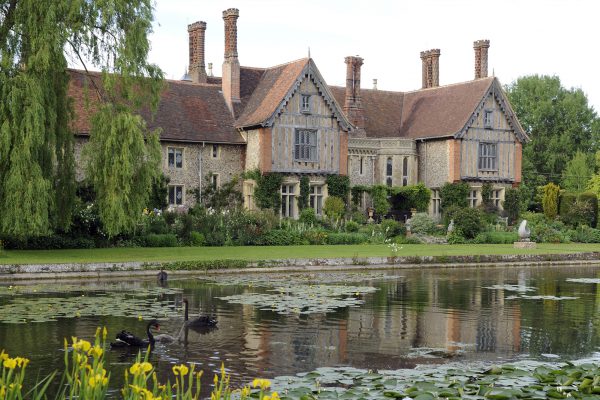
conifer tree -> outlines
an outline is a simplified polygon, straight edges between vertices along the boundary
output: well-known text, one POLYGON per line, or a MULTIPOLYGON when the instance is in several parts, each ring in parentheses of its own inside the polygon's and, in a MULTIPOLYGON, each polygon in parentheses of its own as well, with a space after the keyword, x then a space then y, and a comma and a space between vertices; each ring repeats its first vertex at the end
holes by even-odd
POLYGON ((102 219, 112 235, 130 228, 142 210, 134 209, 144 202, 150 188, 145 186, 158 172, 156 133, 150 134, 137 114, 143 106, 156 107, 162 83, 162 74, 158 67, 147 63, 149 44, 147 36, 151 30, 152 11, 151 0, 0 0, 0 233, 19 237, 46 234, 55 229, 67 230, 70 224, 74 193, 73 134, 69 127, 72 119, 72 108, 67 93, 69 81, 68 60, 75 60, 103 71, 102 79, 91 83, 88 94, 98 100, 98 115, 93 118, 91 133, 94 151, 90 153, 90 173, 99 175, 90 176, 100 197, 102 219))

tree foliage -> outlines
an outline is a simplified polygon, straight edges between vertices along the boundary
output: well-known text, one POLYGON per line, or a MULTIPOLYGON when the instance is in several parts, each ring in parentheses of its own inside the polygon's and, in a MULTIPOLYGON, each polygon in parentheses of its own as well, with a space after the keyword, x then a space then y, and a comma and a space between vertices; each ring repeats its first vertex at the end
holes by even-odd
MULTIPOLYGON (((96 128, 99 134, 115 133, 120 126, 127 126, 129 133, 144 126, 135 123, 131 115, 147 100, 157 101, 162 74, 158 68, 145 62, 150 45, 146 37, 151 28, 152 12, 151 0, 115 0, 111 1, 63 0, 8 0, 0 2, 0 209, 0 231, 5 234, 17 236, 45 234, 54 229, 68 230, 70 224, 75 192, 74 171, 73 135, 69 128, 72 117, 72 106, 67 94, 69 78, 67 69, 67 59, 90 63, 105 72, 102 80, 93 91, 101 103, 100 112, 117 117, 114 121, 104 117, 99 120, 111 122, 111 128, 96 128)), ((118 151, 111 160, 118 161, 131 152, 112 143, 97 150, 106 151, 109 147, 118 151)), ((113 217, 124 215, 122 211, 112 206, 113 217)), ((97 190, 98 194, 102 193, 116 199, 108 190, 97 190)), ((112 172, 118 174, 122 171, 116 163, 112 172)), ((96 182, 111 182, 106 176, 96 182)), ((144 140, 145 136, 133 135, 136 140, 144 140)), ((128 160, 134 169, 138 167, 132 160, 128 160)), ((122 181, 125 176, 111 180, 122 181)), ((141 215, 141 209, 134 212, 141 215)), ((98 155, 106 160, 111 158, 98 155)))
POLYGON ((468 196, 470 189, 469 183, 463 182, 452 183, 446 182, 440 189, 441 206, 443 210, 444 209, 453 206, 468 207, 468 196))
POLYGON ((543 186, 542 204, 544 215, 549 219, 553 219, 557 216, 558 212, 558 202, 560 190, 560 187, 551 182, 543 186))
POLYGON ((523 146, 523 181, 534 186, 541 186, 549 182, 560 183, 561 175, 567 164, 575 155, 577 151, 588 153, 594 152, 597 148, 600 135, 600 124, 593 108, 588 105, 587 97, 581 89, 565 89, 557 76, 542 76, 534 75, 520 78, 507 87, 507 94, 517 116, 531 141, 523 146))
POLYGON ((571 160, 567 164, 565 169, 562 174, 561 187, 569 191, 580 193, 586 190, 589 181, 593 173, 593 165, 589 156, 580 151, 577 151, 571 160))

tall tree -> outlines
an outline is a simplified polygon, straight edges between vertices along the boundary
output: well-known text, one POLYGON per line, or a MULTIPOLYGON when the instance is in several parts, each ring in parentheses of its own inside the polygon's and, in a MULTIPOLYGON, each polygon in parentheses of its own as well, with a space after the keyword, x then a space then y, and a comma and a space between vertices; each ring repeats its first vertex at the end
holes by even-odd
POLYGON ((559 183, 562 172, 577 151, 592 153, 598 148, 600 135, 600 126, 595 110, 588 105, 588 99, 581 89, 567 89, 562 86, 559 78, 555 76, 542 76, 534 75, 520 78, 507 87, 508 97, 523 127, 532 140, 523 147, 523 182, 531 186, 541 186, 548 182, 559 183))
MULTIPOLYGON (((93 118, 92 137, 97 134, 96 140, 111 142, 119 133, 124 135, 123 142, 149 148, 149 154, 156 150, 156 140, 148 138, 144 125, 131 116, 148 100, 151 106, 156 106, 162 79, 161 71, 146 61, 149 48, 147 36, 151 29, 152 7, 149 0, 0 0, 0 211, 0 233, 19 236, 46 234, 54 228, 68 229, 74 197, 73 135, 69 128, 73 110, 67 95, 69 76, 66 68, 68 59, 80 60, 104 71, 102 80, 89 91, 101 101, 99 115, 111 113, 116 118, 93 118)), ((96 146, 98 153, 93 156, 91 172, 128 175, 134 179, 139 174, 118 168, 124 160, 135 170, 144 170, 155 158, 134 159, 127 148, 114 146, 96 146), (100 169, 95 156, 107 163, 100 169), (115 151, 110 157, 102 158, 106 151, 115 151)), ((106 209, 115 210, 114 203, 122 201, 123 197, 101 187, 108 179, 94 179, 95 183, 111 205, 106 209)), ((120 212, 105 211, 104 218, 133 218, 120 212)), ((131 196, 143 196, 149 191, 137 184, 131 196)), ((127 207, 125 213, 134 212, 127 207)))
POLYGON ((588 183, 591 177, 594 172, 592 155, 587 155, 580 151, 577 151, 573 158, 568 162, 566 167, 562 174, 561 187, 569 191, 579 193, 585 191, 588 183))

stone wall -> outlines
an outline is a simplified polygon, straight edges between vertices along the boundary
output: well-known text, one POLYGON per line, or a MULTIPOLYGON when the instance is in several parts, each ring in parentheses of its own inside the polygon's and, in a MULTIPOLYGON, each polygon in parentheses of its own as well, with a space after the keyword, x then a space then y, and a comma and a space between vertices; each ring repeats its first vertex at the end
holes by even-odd
POLYGON ((205 177, 212 173, 217 175, 217 182, 219 186, 231 180, 234 176, 238 176, 243 172, 244 160, 244 145, 238 145, 216 144, 216 158, 213 154, 213 144, 207 143, 193 143, 161 142, 162 152, 162 171, 170 180, 169 185, 182 185, 184 194, 183 205, 189 207, 195 205, 195 198, 189 191, 196 189, 202 189, 205 185, 205 177), (181 168, 168 167, 168 151, 170 147, 183 150, 183 164, 181 168))
POLYGON ((447 140, 434 140, 436 141, 418 142, 417 147, 419 156, 418 177, 418 182, 424 182, 427 187, 432 188, 436 188, 441 187, 444 183, 448 182, 449 176, 449 162, 448 145, 447 140))

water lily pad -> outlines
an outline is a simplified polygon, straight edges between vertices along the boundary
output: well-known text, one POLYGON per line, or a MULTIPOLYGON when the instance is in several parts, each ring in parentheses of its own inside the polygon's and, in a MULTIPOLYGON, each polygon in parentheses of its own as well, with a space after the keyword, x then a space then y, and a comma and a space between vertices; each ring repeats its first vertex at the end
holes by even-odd
POLYGON ((584 283, 589 283, 596 284, 600 283, 600 278, 568 278, 565 280, 569 282, 584 283))
POLYGON ((267 290, 277 294, 265 293, 249 293, 227 296, 218 298, 234 304, 254 305, 262 310, 272 311, 282 314, 301 314, 324 313, 340 308, 359 306, 365 302, 359 296, 368 293, 374 292, 378 289, 373 287, 355 286, 321 285, 301 285, 297 286, 281 286, 275 289, 267 290))

